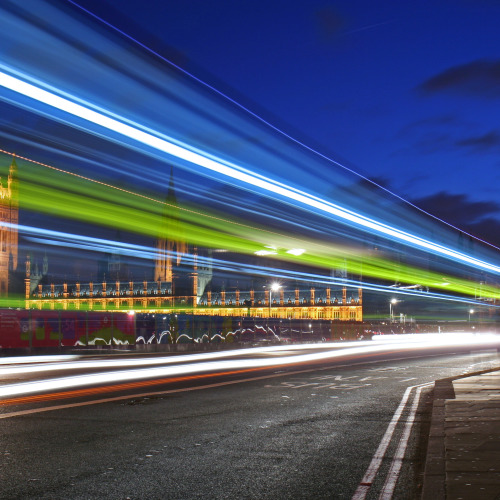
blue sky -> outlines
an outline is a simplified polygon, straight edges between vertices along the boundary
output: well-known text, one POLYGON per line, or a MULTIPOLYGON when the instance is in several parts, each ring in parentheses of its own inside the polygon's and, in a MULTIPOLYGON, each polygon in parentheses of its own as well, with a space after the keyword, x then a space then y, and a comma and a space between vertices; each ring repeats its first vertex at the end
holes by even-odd
MULTIPOLYGON (((229 1, 77 0, 83 7, 162 55, 166 59, 234 99, 299 140, 465 230, 500 246, 500 210, 497 169, 500 134, 497 121, 500 92, 500 62, 496 46, 500 3, 483 1, 400 2, 390 1, 229 1)), ((399 199, 387 200, 365 183, 346 175, 342 168, 310 154, 242 112, 158 59, 80 11, 74 0, 30 0, 24 7, 11 0, 2 19, 4 65, 116 114, 221 160, 327 199, 346 208, 433 239, 445 238, 441 226, 422 219, 413 209, 403 210, 399 199)), ((5 92, 1 135, 7 149, 50 162, 112 182, 137 184, 164 194, 173 165, 178 195, 213 205, 217 200, 222 208, 281 227, 282 220, 305 230, 338 235, 336 227, 315 226, 316 215, 306 218, 299 207, 296 214, 274 191, 260 193, 257 182, 238 180, 233 186, 221 172, 196 168, 187 160, 171 155, 166 158, 121 137, 103 135, 100 126, 71 120, 64 112, 37 106, 36 99, 20 99, 13 87, 14 97, 5 92)), ((462 235, 450 230, 447 243, 464 246, 462 235)), ((343 222, 341 236, 351 237, 351 223, 343 222)))
POLYGON ((395 192, 467 228, 485 226, 488 219, 500 217, 500 205, 498 201, 500 136, 498 120, 500 109, 500 2, 491 0, 444 0, 404 2, 394 0, 284 1, 279 0, 257 1, 186 0, 173 2, 161 0, 123 0, 114 4, 93 0, 80 0, 80 4, 136 37, 180 66, 234 98, 293 135, 360 173, 380 182, 395 192))

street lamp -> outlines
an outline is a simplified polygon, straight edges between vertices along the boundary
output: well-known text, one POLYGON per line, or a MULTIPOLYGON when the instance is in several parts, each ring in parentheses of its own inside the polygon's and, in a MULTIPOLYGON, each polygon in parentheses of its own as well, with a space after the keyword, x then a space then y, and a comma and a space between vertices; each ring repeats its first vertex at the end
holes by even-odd
POLYGON ((475 313, 474 312, 474 309, 470 309, 469 312, 469 318, 468 320, 470 324, 471 321, 471 314, 475 313))
POLYGON ((390 323, 394 322, 393 321, 393 305, 397 303, 398 301, 397 299, 393 298, 390 302, 389 304, 390 308, 390 323))
MULTIPOLYGON (((275 292, 279 290, 281 287, 280 283, 274 282, 269 285, 269 300, 268 309, 269 307, 268 317, 266 323, 266 328, 269 330, 270 321, 269 320, 271 317, 272 294, 273 290, 275 292)), ((267 288, 267 285, 264 285, 264 288, 267 288)))
POLYGON ((272 297, 272 293, 273 291, 276 292, 281 288, 281 285, 279 283, 275 282, 271 284, 269 288, 269 317, 271 317, 271 313, 272 297))

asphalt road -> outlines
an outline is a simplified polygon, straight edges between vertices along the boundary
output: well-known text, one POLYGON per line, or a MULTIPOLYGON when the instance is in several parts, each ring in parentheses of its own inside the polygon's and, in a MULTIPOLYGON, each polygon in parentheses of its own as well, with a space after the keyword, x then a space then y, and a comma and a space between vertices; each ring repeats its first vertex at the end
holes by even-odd
MULTIPOLYGON (((499 366, 500 360, 497 351, 480 347, 446 353, 413 351, 295 365, 235 374, 188 379, 119 391, 109 388, 98 394, 5 404, 0 409, 0 499, 333 499, 378 498, 384 490, 387 498, 410 499, 418 497, 428 428, 431 387, 424 387, 417 401, 418 386, 442 378, 499 366), (397 459, 406 438, 403 458, 397 459), (409 398, 401 410, 405 393, 409 398), (388 448, 380 451, 385 439, 388 448), (399 407, 400 419, 394 422, 399 407), (392 424, 393 434, 386 435, 392 424)), ((2 378, 3 385, 49 377, 62 372, 48 372, 41 375, 15 375, 2 378)), ((79 369, 78 374, 97 371, 79 369)))

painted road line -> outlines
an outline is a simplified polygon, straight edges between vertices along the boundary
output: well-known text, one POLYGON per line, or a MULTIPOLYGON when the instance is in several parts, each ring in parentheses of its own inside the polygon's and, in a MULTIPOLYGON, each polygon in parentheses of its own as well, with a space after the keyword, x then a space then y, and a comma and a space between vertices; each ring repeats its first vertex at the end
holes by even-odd
POLYGON ((420 401, 422 391, 425 387, 429 387, 433 384, 431 383, 418 387, 412 404, 411 409, 396 451, 379 498, 379 500, 391 500, 394 492, 395 487, 399 477, 400 472, 406 452, 410 435, 415 421, 416 414, 420 401))
POLYGON ((395 412, 377 449, 367 469, 352 498, 352 500, 364 500, 383 461, 388 447, 398 423, 405 408, 411 393, 413 389, 427 384, 418 384, 420 385, 411 386, 407 388, 398 407, 395 412))

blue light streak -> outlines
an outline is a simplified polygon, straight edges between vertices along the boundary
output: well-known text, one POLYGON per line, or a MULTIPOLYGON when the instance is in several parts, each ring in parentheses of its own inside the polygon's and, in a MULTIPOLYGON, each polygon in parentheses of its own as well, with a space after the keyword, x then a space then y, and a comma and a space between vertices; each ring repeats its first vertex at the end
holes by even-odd
MULTIPOLYGON (((393 295, 395 294, 428 299, 462 303, 479 306, 485 306, 484 302, 451 295, 412 289, 396 289, 392 286, 379 285, 352 279, 331 277, 318 274, 267 266, 262 266, 241 262, 233 262, 212 257, 209 258, 201 255, 186 254, 182 256, 186 265, 192 265, 195 261, 201 266, 212 266, 220 271, 245 274, 252 276, 258 275, 281 280, 289 280, 307 283, 313 282, 320 286, 329 287, 334 286, 374 291, 393 295)), ((116 241, 22 225, 17 225, 19 232, 26 235, 27 240, 45 245, 59 247, 63 244, 68 248, 109 253, 117 253, 130 257, 144 259, 149 261, 156 259, 157 249, 152 247, 116 241)), ((488 304, 488 307, 500 308, 500 305, 488 304)))
MULTIPOLYGON (((427 250, 462 263, 500 274, 500 267, 465 254, 377 221, 275 180, 256 173, 229 162, 218 159, 212 155, 205 155, 197 150, 109 111, 92 105, 84 101, 45 85, 45 89, 28 82, 29 78, 25 76, 23 80, 3 71, 0 74, 0 86, 93 124, 190 163, 253 187, 258 187, 264 191, 309 208, 324 214, 335 217, 344 222, 354 224, 359 228, 366 231, 372 231, 414 247, 427 250)), ((11 69, 10 73, 18 73, 11 69)))
POLYGON ((341 168, 376 187, 408 205, 429 217, 486 245, 499 251, 500 248, 459 228, 448 222, 426 211, 404 198, 369 178, 313 148, 284 131, 221 91, 194 75, 157 52, 111 23, 95 14, 72 0, 66 0, 71 4, 118 33, 159 59, 182 73, 194 81, 200 84, 232 104, 274 131, 308 151, 334 165, 341 168))

